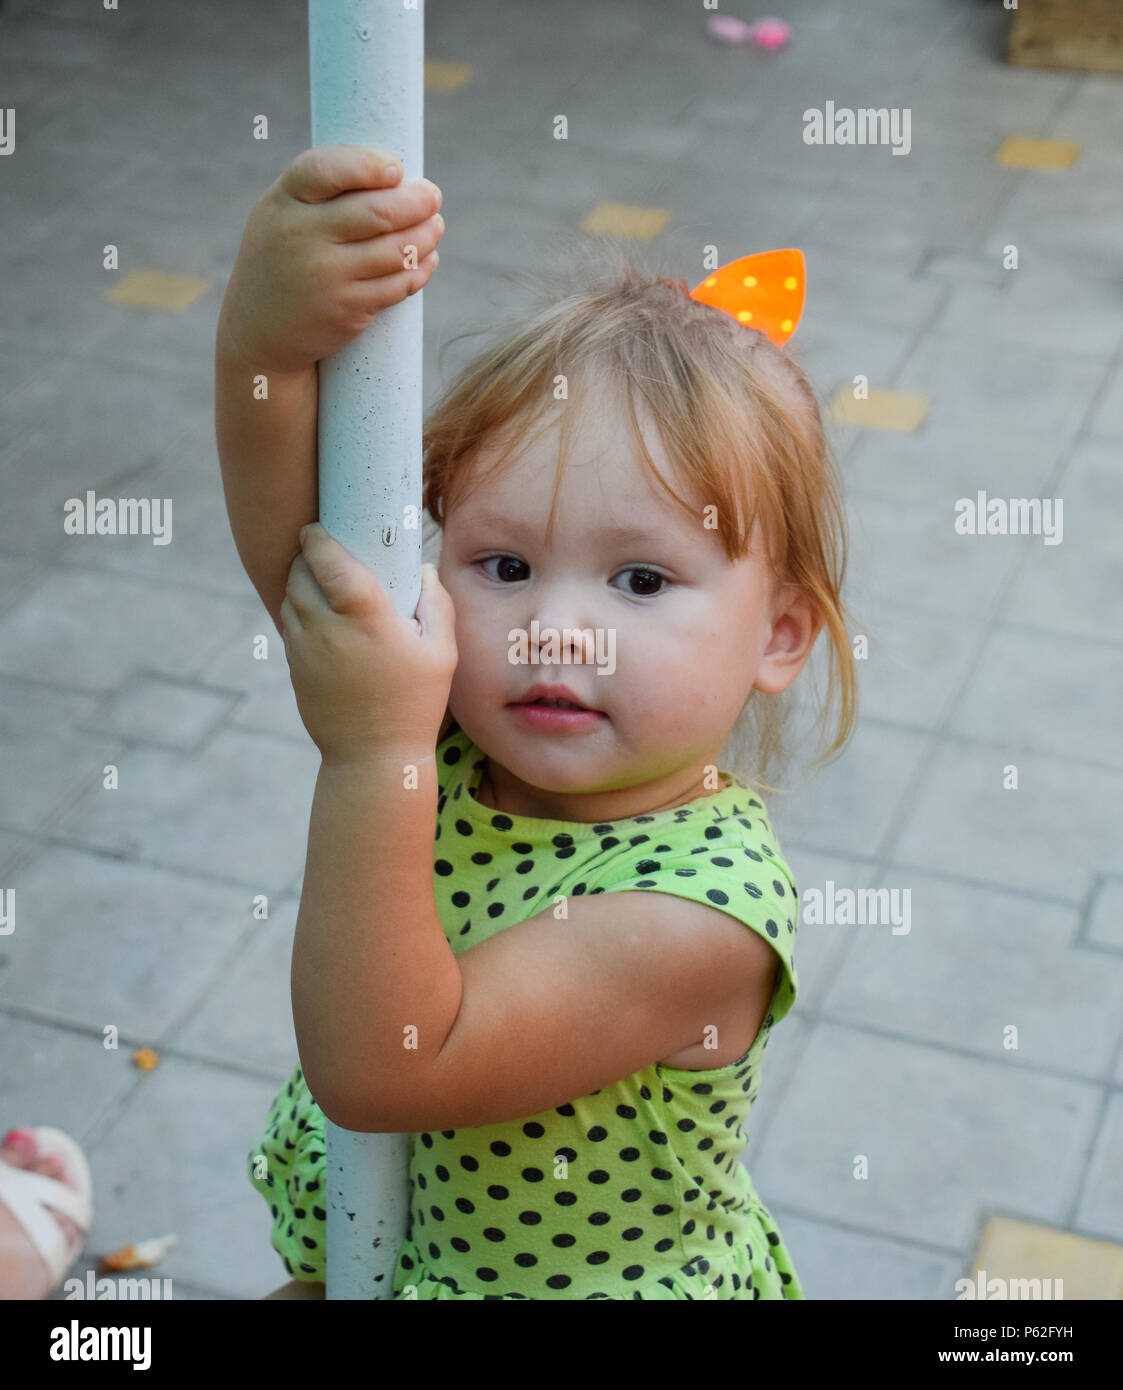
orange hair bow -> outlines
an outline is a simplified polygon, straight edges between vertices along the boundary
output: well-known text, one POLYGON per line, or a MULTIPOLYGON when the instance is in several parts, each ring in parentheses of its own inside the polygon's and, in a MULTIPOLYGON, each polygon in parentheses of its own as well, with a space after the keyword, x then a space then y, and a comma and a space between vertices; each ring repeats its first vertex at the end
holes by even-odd
POLYGON ((805 299, 806 277, 804 257, 800 250, 788 248, 750 255, 729 263, 710 275, 690 293, 692 298, 728 313, 743 325, 762 332, 777 346, 783 346, 793 334, 801 319, 805 299))

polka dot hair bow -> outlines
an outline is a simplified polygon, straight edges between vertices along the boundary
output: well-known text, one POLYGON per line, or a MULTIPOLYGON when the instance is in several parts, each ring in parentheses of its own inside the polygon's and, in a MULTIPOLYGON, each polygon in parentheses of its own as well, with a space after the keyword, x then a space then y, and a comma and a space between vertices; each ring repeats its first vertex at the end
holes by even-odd
POLYGON ((728 313, 743 325, 762 332, 777 346, 783 346, 798 327, 804 305, 806 280, 804 256, 800 250, 787 248, 750 255, 729 263, 711 274, 690 293, 692 298, 728 313))

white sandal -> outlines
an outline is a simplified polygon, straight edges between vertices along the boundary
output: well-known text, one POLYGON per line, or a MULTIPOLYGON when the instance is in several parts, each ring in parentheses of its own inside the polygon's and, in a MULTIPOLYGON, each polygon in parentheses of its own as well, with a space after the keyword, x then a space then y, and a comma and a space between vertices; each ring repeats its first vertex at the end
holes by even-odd
POLYGON ((58 1129, 41 1126, 28 1126, 37 1137, 40 1156, 57 1156, 67 1173, 77 1179, 78 1189, 58 1179, 0 1161, 0 1199, 21 1223, 49 1269, 51 1292, 59 1284, 83 1246, 92 1222, 92 1177, 85 1156, 75 1141, 58 1129), (81 1232, 82 1244, 74 1248, 52 1212, 60 1211, 73 1220, 81 1232))

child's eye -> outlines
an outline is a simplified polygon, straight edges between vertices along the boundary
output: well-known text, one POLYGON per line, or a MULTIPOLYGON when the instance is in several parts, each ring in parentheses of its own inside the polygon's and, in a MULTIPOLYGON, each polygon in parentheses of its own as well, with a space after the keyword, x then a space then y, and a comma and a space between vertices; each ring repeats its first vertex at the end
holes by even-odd
POLYGON ((495 555, 478 562, 491 577, 498 579, 502 582, 516 582, 526 578, 530 568, 525 563, 513 556, 495 555), (492 574, 486 567, 496 562, 499 567, 499 573, 492 574), (511 573, 512 568, 526 571, 526 573, 511 573))
POLYGON ((654 596, 660 592, 660 587, 666 583, 665 577, 657 572, 641 567, 632 567, 620 573, 617 579, 627 575, 632 576, 631 583, 631 592, 637 596, 654 596))

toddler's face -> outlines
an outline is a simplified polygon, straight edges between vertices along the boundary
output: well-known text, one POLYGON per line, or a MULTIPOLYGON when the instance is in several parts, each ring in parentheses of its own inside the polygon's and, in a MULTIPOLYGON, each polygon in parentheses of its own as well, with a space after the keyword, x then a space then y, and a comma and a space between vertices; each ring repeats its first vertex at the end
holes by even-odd
MULTIPOLYGON (((504 809, 538 818, 606 821, 686 801, 716 788, 703 785, 705 765, 715 763, 752 687, 780 691, 794 679, 814 643, 810 615, 776 614, 778 595, 760 552, 730 564, 716 530, 704 527, 703 498, 693 518, 659 492, 638 458, 629 422, 600 395, 572 442, 549 545, 544 539, 559 451, 559 420, 505 469, 481 484, 446 515, 439 576, 455 603, 459 661, 450 692, 450 708, 459 725, 488 755, 491 781, 504 809), (564 686, 597 717, 528 713, 517 706, 536 684, 564 686)), ((645 439, 658 468, 683 492, 652 423, 645 421, 645 439)), ((481 456, 482 473, 496 455, 490 448, 481 456)))

